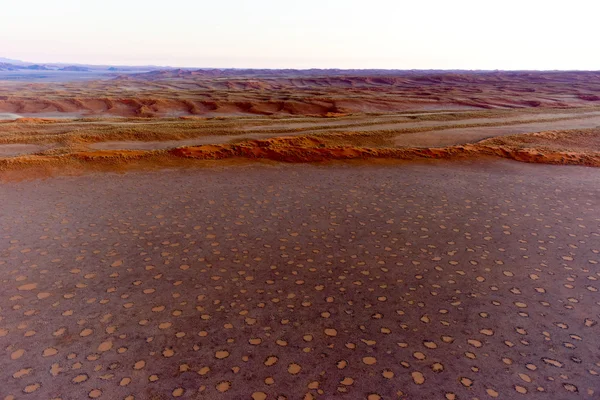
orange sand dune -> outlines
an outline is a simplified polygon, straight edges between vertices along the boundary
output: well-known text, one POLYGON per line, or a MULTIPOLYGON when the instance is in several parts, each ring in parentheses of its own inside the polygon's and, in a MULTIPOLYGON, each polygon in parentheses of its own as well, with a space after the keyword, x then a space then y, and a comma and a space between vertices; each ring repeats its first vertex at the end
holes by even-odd
POLYGON ((344 146, 326 147, 322 141, 314 138, 282 137, 273 139, 259 140, 253 140, 240 144, 234 145, 228 144, 178 148, 170 151, 171 155, 207 160, 223 159, 236 157, 252 159, 266 159, 284 162, 319 162, 331 160, 370 159, 390 159, 411 160, 423 158, 444 159, 484 156, 493 156, 512 159, 517 161, 569 165, 584 165, 600 167, 600 151, 584 152, 567 151, 560 149, 558 145, 553 149, 547 149, 543 151, 535 147, 525 147, 493 145, 488 144, 484 141, 477 144, 471 144, 438 148, 375 148, 344 146))
POLYGON ((582 165, 600 167, 600 129, 594 129, 508 136, 465 145, 434 148, 377 148, 343 145, 333 146, 316 137, 281 137, 262 140, 250 140, 240 143, 181 147, 168 150, 111 150, 79 151, 57 155, 31 155, 4 159, 0 159, 0 170, 9 170, 32 166, 72 165, 74 163, 81 167, 92 167, 97 164, 118 166, 137 161, 148 161, 158 164, 168 159, 207 160, 245 159, 250 160, 267 160, 291 163, 307 163, 340 160, 366 160, 383 159, 392 160, 451 159, 472 158, 486 156, 505 158, 523 162, 571 165, 582 165), (563 146, 585 136, 588 144, 573 148, 563 146), (552 137, 559 138, 550 145, 545 145, 544 141, 552 137))

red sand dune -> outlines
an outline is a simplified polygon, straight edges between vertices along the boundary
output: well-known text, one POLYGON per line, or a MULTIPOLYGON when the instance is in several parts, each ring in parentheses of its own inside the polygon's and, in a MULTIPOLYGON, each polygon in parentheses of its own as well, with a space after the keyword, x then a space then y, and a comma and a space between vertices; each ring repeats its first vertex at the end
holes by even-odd
POLYGON ((343 70, 203 70, 195 71, 173 70, 130 75, 107 81, 89 81, 46 84, 0 83, 0 112, 22 114, 49 113, 79 113, 85 115, 101 115, 151 117, 190 115, 325 115, 333 113, 395 112, 408 110, 571 107, 600 105, 600 72, 472 72, 343 70))

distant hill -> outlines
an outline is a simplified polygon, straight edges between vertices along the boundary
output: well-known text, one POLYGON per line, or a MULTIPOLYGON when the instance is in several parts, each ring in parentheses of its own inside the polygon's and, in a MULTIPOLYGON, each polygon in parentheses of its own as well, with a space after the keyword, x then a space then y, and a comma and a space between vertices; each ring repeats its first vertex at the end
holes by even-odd
POLYGON ((173 68, 168 67, 146 66, 101 65, 60 63, 35 63, 12 59, 5 57, 0 57, 0 81, 5 80, 36 81, 61 81, 95 79, 104 79, 122 75, 126 76, 136 73, 143 73, 158 70, 168 71, 173 68))
POLYGON ((89 72, 90 70, 89 68, 81 66, 68 66, 60 69, 60 71, 64 71, 81 72, 89 72))
MULTIPOLYGON (((45 71, 49 71, 54 70, 57 68, 52 68, 46 65, 34 64, 27 64, 23 63, 19 64, 4 62, 0 61, 0 71, 13 71, 24 70, 45 71)), ((4 57, 1 61, 2 60, 6 60, 4 57)))
POLYGON ((8 58, 0 57, 0 64, 6 63, 7 64, 11 64, 17 66, 28 65, 32 64, 30 63, 24 62, 20 60, 17 60, 8 58))
POLYGON ((52 70, 52 69, 45 65, 40 65, 36 64, 34 65, 30 65, 24 68, 31 70, 41 70, 45 71, 52 70))
POLYGON ((107 70, 113 72, 126 72, 131 71, 137 68, 140 69, 149 70, 153 70, 153 68, 135 67, 130 67, 124 66, 118 67, 112 66, 107 69, 107 70))
POLYGON ((19 70, 23 68, 24 67, 16 65, 9 63, 0 61, 0 71, 14 71, 19 70))

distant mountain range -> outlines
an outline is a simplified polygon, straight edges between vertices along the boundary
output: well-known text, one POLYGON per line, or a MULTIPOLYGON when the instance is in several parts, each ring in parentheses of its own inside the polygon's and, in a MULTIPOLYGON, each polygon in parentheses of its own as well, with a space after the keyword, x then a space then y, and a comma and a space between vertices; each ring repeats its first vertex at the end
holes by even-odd
POLYGON ((2 57, 0 57, 0 71, 52 71, 101 73, 128 72, 145 72, 159 69, 162 70, 168 70, 172 69, 171 67, 153 66, 124 66, 80 64, 56 63, 34 63, 18 60, 2 57))
POLYGON ((16 71, 23 70, 46 71, 73 71, 86 72, 90 70, 85 67, 72 66, 64 67, 60 68, 47 65, 34 64, 30 65, 20 64, 16 64, 4 62, 0 62, 0 71, 16 71))
POLYGON ((3 64, 5 63, 10 64, 19 65, 30 64, 32 63, 28 63, 18 60, 1 57, 0 58, 0 63, 3 64))

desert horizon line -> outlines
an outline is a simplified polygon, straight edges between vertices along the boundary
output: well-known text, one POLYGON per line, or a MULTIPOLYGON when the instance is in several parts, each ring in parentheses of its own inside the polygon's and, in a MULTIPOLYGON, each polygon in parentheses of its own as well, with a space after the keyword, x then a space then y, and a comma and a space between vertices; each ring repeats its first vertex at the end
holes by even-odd
POLYGON ((74 66, 99 67, 117 67, 130 68, 134 67, 149 68, 156 70, 166 69, 173 70, 252 70, 279 71, 309 71, 313 70, 334 71, 443 71, 494 72, 600 72, 600 68, 596 69, 554 68, 543 69, 521 68, 435 68, 431 67, 427 68, 403 68, 367 67, 321 67, 317 66, 311 67, 254 67, 250 66, 246 67, 224 66, 187 66, 148 64, 96 63, 52 61, 48 62, 44 61, 29 61, 8 57, 0 56, 0 63, 17 65, 21 64, 28 65, 74 66))

